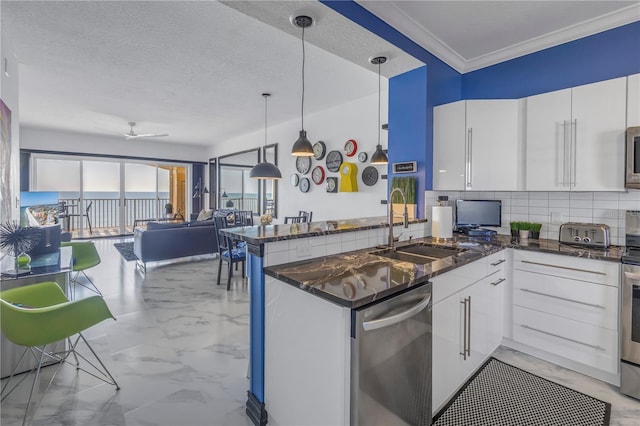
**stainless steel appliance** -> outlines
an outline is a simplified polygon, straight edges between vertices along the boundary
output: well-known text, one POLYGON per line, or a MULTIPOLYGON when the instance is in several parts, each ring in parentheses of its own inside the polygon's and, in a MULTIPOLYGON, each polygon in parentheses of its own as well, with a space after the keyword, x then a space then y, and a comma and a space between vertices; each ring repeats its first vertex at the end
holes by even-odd
POLYGON ((628 188, 640 189, 640 126, 638 127, 628 127, 626 133, 626 168, 625 187, 628 188))
POLYGON ((640 400, 640 210, 626 211, 625 234, 625 244, 627 248, 622 258, 623 266, 622 298, 621 321, 622 330, 621 365, 621 392, 640 400))
POLYGON ((406 424, 418 426, 431 425, 431 409, 432 323, 431 282, 391 298, 352 312, 351 335, 351 425, 399 425, 406 424))
POLYGON ((606 248, 610 245, 610 230, 608 226, 603 224, 569 222, 561 225, 559 232, 559 242, 567 244, 606 248))

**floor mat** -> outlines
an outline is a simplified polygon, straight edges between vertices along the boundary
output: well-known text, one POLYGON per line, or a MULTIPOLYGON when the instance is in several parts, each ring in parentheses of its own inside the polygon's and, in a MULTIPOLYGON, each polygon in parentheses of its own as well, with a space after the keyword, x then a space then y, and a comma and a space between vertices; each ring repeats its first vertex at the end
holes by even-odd
POLYGON ((490 358, 447 405, 434 418, 433 426, 458 425, 490 426, 501 425, 509 426, 516 425, 545 425, 592 425, 605 426, 609 424, 611 408, 610 404, 552 382, 502 362, 494 358, 490 358))
POLYGON ((125 242, 123 243, 114 243, 114 246, 123 257, 128 261, 133 261, 138 259, 136 255, 135 255, 133 251, 133 247, 134 243, 132 242, 125 242))

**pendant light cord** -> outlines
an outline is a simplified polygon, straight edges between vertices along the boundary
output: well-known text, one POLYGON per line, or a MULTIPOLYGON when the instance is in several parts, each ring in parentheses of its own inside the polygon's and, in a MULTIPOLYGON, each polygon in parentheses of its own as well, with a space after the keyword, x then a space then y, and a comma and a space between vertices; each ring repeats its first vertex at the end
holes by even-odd
MULTIPOLYGON (((264 148, 266 148, 267 142, 267 101, 268 95, 264 94, 266 95, 263 95, 265 100, 265 121, 264 119, 265 125, 265 133, 264 148)), ((265 156, 265 162, 266 160, 266 154, 265 156)))
POLYGON ((381 113, 381 76, 380 78, 381 70, 381 64, 379 61, 378 66, 378 130, 378 146, 381 146, 380 141, 380 131, 381 125, 380 121, 381 121, 380 117, 381 113))
POLYGON ((303 25, 302 30, 302 95, 301 100, 302 98, 301 105, 301 129, 304 130, 304 108, 305 86, 305 48, 304 39, 305 29, 303 25))

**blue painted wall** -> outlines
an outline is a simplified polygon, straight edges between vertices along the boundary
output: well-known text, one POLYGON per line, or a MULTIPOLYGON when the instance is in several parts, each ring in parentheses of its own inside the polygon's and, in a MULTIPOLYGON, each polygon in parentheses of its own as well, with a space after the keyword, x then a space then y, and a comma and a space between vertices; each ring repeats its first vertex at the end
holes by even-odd
POLYGON ((512 99, 620 77, 640 72, 640 21, 544 50, 462 75, 462 99, 512 99))
MULTIPOLYGON (((418 216, 424 216, 421 211, 424 204, 424 195, 425 185, 431 186, 430 179, 426 180, 421 178, 430 176, 425 170, 432 167, 432 139, 429 135, 428 129, 430 128, 427 110, 428 91, 427 86, 427 67, 422 67, 393 78, 389 80, 389 146, 393 146, 393 149, 388 151, 389 163, 409 161, 417 161, 418 168, 417 173, 418 179, 417 190, 418 216)), ((411 176, 406 173, 402 176, 411 176)))

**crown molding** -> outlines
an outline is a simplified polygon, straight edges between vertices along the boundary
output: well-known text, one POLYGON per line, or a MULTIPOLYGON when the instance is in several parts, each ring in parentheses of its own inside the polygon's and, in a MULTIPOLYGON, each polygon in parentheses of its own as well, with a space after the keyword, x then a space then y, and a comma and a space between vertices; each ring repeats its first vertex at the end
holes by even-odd
POLYGON ((466 65, 465 59, 436 36, 397 7, 394 3, 370 1, 357 1, 358 4, 382 20, 426 50, 459 72, 462 73, 466 65))
POLYGON ((462 73, 473 71, 556 46, 618 27, 640 20, 640 5, 632 5, 613 12, 534 38, 466 61, 462 73))
POLYGON ((361 6, 387 23, 457 71, 463 74, 513 59, 565 43, 595 34, 640 20, 640 7, 637 3, 618 10, 517 44, 474 58, 467 60, 432 33, 402 11, 394 3, 370 1, 363 2, 357 1, 361 6))

